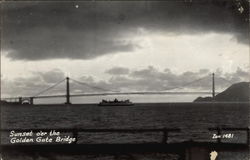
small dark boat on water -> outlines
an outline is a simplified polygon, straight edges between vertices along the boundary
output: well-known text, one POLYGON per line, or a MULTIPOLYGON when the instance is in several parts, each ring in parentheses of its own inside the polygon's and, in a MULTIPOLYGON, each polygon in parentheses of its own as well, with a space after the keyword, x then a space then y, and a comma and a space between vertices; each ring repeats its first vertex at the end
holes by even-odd
POLYGON ((123 100, 119 101, 118 99, 114 99, 113 101, 102 100, 99 104, 99 106, 130 106, 134 105, 129 99, 122 101, 123 100))

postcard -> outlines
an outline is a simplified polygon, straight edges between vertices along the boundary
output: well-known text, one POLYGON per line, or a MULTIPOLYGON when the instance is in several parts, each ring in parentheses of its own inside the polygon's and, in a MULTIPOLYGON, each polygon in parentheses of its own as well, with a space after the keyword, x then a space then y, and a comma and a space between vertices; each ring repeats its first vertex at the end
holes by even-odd
POLYGON ((249 80, 250 76, 249 71, 249 0, 168 0, 152 1, 144 0, 132 1, 104 0, 60 1, 4 0, 0 2, 1 8, 1 108, 1 145, 0 156, 1 160, 22 160, 26 159, 39 160, 149 160, 248 160, 250 132, 249 127, 249 105, 250 99, 249 80))

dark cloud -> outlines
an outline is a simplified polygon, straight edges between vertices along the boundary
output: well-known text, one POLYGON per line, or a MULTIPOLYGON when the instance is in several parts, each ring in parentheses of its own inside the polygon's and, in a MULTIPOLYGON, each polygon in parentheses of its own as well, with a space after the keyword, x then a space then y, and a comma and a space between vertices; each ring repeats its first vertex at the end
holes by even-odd
POLYGON ((113 75, 119 75, 128 74, 129 73, 129 69, 128 68, 120 67, 115 67, 113 68, 112 68, 106 71, 106 73, 113 75))
POLYGON ((114 1, 62 2, 27 2, 23 3, 15 2, 3 2, 3 9, 3 49, 10 52, 6 55, 12 59, 33 60, 38 60, 62 58, 79 59, 90 59, 107 54, 131 51, 139 47, 136 43, 122 38, 129 33, 136 33, 138 28, 145 28, 153 32, 158 31, 170 32, 178 34, 201 34, 209 32, 229 33, 234 35, 240 42, 248 44, 248 37, 249 7, 247 1, 231 0, 221 0, 217 1, 211 0, 205 0, 201 2, 195 1, 192 3, 172 2, 134 1, 114 1))

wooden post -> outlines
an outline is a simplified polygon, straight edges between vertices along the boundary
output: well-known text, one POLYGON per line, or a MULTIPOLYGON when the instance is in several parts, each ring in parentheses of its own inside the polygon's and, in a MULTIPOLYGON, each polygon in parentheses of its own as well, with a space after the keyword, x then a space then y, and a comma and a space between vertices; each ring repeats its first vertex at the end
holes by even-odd
POLYGON ((164 128, 163 134, 163 138, 162 142, 163 144, 167 144, 168 138, 168 131, 165 129, 164 128))
POLYGON ((74 143, 72 144, 77 144, 78 138, 78 133, 77 129, 73 129, 73 133, 72 131, 73 135, 73 137, 76 139, 74 143))
POLYGON ((249 143, 250 137, 250 128, 247 128, 247 143, 248 147, 249 145, 250 141, 249 143))

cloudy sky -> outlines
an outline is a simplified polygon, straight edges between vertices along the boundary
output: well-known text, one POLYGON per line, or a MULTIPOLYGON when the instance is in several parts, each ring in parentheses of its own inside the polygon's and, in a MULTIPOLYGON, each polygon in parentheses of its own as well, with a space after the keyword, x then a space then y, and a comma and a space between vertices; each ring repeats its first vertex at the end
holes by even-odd
MULTIPOLYGON (((203 2, 193 2, 167 2, 161 1, 157 2, 143 1, 118 1, 52 2, 30 1, 17 2, 11 1, 3 2, 1 13, 2 17, 1 52, 1 80, 2 86, 1 91, 3 96, 33 95, 40 90, 50 86, 68 76, 85 83, 99 87, 122 91, 163 91, 176 86, 180 86, 215 72, 216 76, 220 76, 232 82, 249 81, 249 2, 241 0, 223 1, 204 0, 203 2)), ((194 85, 189 86, 184 90, 209 90, 211 86, 211 77, 194 85)), ((75 93, 92 92, 90 88, 79 88, 79 86, 72 86, 75 93)), ((229 85, 218 78, 216 87, 221 88, 229 85)))

